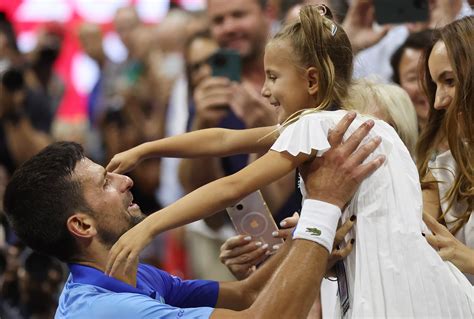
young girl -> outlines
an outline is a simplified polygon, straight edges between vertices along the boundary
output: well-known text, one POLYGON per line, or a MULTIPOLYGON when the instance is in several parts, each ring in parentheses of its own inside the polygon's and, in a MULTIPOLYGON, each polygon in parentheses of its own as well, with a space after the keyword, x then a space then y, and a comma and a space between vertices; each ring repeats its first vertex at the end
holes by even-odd
MULTIPOLYGON (((266 78, 262 93, 276 109, 282 124, 279 128, 280 135, 274 143, 270 137, 278 135, 274 127, 236 131, 220 129, 203 130, 141 145, 115 157, 107 167, 108 171, 122 172, 131 169, 138 162, 148 157, 163 156, 193 157, 200 156, 222 156, 231 154, 261 152, 271 147, 270 151, 241 171, 208 184, 191 193, 164 209, 152 215, 121 237, 111 250, 106 272, 111 274, 120 263, 134 260, 142 248, 158 233, 208 216, 233 204, 246 195, 298 168, 305 170, 305 164, 329 149, 328 132, 347 112, 342 110, 330 111, 341 107, 352 77, 352 54, 349 40, 341 27, 332 21, 325 6, 305 6, 300 13, 300 19, 288 25, 271 40, 266 48, 264 61, 266 78)), ((374 126, 367 138, 381 137, 381 144, 368 160, 385 156, 385 164, 361 184, 359 190, 343 212, 343 222, 355 213, 358 219, 350 238, 356 238, 355 250, 346 259, 339 278, 342 284, 344 271, 348 289, 344 292, 347 296, 338 308, 341 316, 360 317, 470 317, 474 312, 469 303, 467 289, 472 287, 457 269, 444 263, 437 254, 420 235, 423 229, 421 217, 422 202, 417 170, 407 150, 391 126, 384 122, 368 120, 365 125, 374 126)), ((364 117, 358 117, 345 134, 352 134, 364 121, 364 117)), ((301 191, 305 196, 305 187, 301 182, 301 191)))

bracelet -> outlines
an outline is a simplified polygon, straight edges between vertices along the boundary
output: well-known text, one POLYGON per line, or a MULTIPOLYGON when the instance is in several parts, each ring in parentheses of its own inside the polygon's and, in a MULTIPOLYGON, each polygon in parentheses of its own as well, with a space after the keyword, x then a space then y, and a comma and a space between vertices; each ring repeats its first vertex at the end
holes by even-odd
POLYGON ((341 211, 339 207, 328 203, 317 200, 306 199, 303 204, 300 218, 293 234, 293 239, 303 239, 315 242, 321 245, 327 249, 330 254, 332 252, 333 244, 338 223, 341 216, 341 211))

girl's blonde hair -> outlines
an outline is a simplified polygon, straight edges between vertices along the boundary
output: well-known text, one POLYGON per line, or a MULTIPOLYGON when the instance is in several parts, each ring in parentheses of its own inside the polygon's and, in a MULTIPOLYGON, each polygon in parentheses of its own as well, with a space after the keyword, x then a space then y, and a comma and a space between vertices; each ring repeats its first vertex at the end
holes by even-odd
MULTIPOLYGON (((442 140, 447 139, 451 153, 456 162, 459 171, 451 188, 447 195, 448 209, 452 207, 455 202, 466 201, 467 209, 451 229, 451 233, 455 233, 467 222, 474 207, 474 156, 473 152, 474 120, 474 16, 469 16, 451 23, 439 30, 435 31, 432 45, 424 56, 423 61, 422 75, 423 87, 428 97, 430 108, 428 123, 420 136, 417 148, 417 165, 421 178, 425 177, 428 172, 428 163, 442 140), (433 46, 437 41, 443 41, 446 46, 450 63, 453 69, 455 84, 455 94, 452 102, 446 110, 434 110, 434 105, 436 93, 436 84, 432 81, 429 71, 428 62, 433 46)), ((429 187, 429 183, 423 183, 421 187, 429 187)))
POLYGON ((283 29, 275 35, 271 41, 284 40, 289 41, 295 53, 295 62, 299 64, 302 68, 315 67, 318 71, 318 85, 317 104, 314 108, 307 110, 301 110, 290 116, 282 125, 288 125, 298 120, 301 115, 319 110, 324 110, 330 108, 337 108, 341 107, 343 99, 346 97, 352 76, 353 64, 353 55, 350 42, 345 32, 340 25, 335 22, 329 9, 324 5, 308 5, 302 7, 299 14, 299 18, 283 27, 283 29))
POLYGON ((344 103, 344 108, 378 117, 390 124, 396 131, 413 157, 418 136, 417 116, 414 106, 407 92, 397 85, 393 84, 388 84, 378 83, 364 79, 356 81, 350 88, 348 96, 344 103))

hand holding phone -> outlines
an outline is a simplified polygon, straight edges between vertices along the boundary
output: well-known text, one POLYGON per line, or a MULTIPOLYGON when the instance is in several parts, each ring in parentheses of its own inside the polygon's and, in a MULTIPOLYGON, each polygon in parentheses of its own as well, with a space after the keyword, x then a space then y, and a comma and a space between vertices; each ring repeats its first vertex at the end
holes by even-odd
POLYGON ((275 250, 272 248, 276 245, 278 246, 283 243, 283 239, 279 238, 275 238, 271 235, 274 231, 278 231, 278 228, 259 190, 244 198, 234 205, 227 208, 227 211, 234 226, 239 234, 252 236, 253 239, 261 241, 263 244, 267 244, 271 252, 275 250))

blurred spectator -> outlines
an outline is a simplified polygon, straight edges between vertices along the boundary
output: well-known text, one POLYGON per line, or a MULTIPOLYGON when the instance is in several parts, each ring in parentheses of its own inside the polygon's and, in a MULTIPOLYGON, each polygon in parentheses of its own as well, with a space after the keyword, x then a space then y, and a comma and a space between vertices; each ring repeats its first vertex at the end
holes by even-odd
MULTIPOLYGON (((390 66, 390 58, 394 52, 406 39, 410 32, 421 31, 430 28, 439 28, 456 19, 473 14, 473 11, 466 0, 437 0, 429 1, 429 9, 430 15, 428 23, 422 23, 403 25, 399 25, 390 29, 387 34, 378 32, 374 26, 374 15, 373 0, 353 0, 346 19, 350 18, 350 23, 344 22, 344 27, 354 47, 354 41, 357 37, 350 32, 362 34, 358 29, 365 30, 366 34, 361 38, 367 40, 364 46, 357 46, 364 51, 356 50, 356 52, 360 51, 356 57, 355 70, 355 76, 359 78, 365 77, 371 75, 376 75, 387 82, 392 78, 392 69, 390 66), (373 34, 383 35, 383 37, 372 37, 373 34)), ((381 30, 387 32, 389 28, 385 27, 381 30)))
POLYGON ((392 126, 398 134, 413 158, 418 135, 417 120, 415 108, 407 92, 397 85, 391 84, 378 83, 367 80, 360 80, 351 86, 347 99, 344 104, 347 109, 352 109, 358 112, 371 115, 383 120, 392 126))
POLYGON ((22 62, 22 57, 19 51, 16 43, 16 39, 11 23, 8 21, 4 12, 0 12, 0 74, 6 71, 9 67, 20 66, 22 62))
POLYGON ((49 100, 50 112, 54 115, 58 108, 64 94, 65 86, 63 81, 54 70, 54 65, 60 53, 61 48, 64 35, 64 30, 62 26, 56 23, 44 24, 38 31, 37 38, 37 44, 34 50, 28 54, 30 66, 25 73, 25 81, 28 87, 38 92, 45 94, 49 100))
POLYGON ((26 87, 22 71, 18 69, 10 69, 1 74, 0 93, 0 164, 4 166, 11 175, 17 166, 31 157, 44 147, 50 142, 49 132, 52 121, 52 115, 49 107, 48 101, 43 94, 35 92, 26 87))
POLYGON ((404 43, 395 51, 390 60, 393 72, 393 81, 401 86, 409 95, 415 107, 417 115, 419 132, 425 127, 428 119, 429 107, 427 98, 420 86, 419 65, 420 59, 432 41, 433 33, 431 29, 410 34, 404 43))
POLYGON ((28 250, 24 261, 18 271, 20 299, 19 309, 23 318, 48 319, 53 317, 57 307, 60 290, 64 279, 64 271, 62 266, 59 261, 51 257, 39 254, 28 250))

